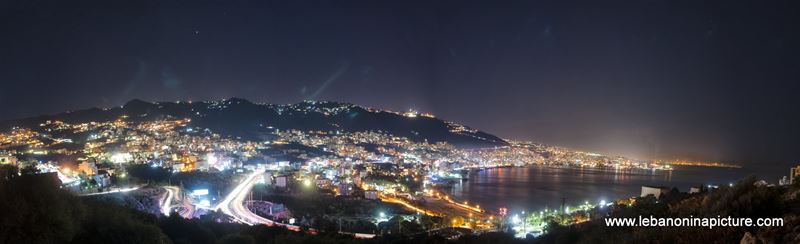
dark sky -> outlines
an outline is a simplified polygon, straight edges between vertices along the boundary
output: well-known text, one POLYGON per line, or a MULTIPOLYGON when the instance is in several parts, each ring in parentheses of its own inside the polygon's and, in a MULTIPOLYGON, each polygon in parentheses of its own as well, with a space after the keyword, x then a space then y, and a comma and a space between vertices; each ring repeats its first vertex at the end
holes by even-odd
POLYGON ((800 1, 587 1, 583 2, 551 1, 168 1, 158 0, 34 1, 0 0, 0 120, 82 108, 118 106, 133 98, 164 101, 214 99, 241 97, 260 102, 291 103, 307 99, 342 101, 395 110, 418 109, 508 138, 524 139, 594 151, 648 158, 683 157, 710 160, 731 160, 756 166, 785 167, 800 160, 800 1))

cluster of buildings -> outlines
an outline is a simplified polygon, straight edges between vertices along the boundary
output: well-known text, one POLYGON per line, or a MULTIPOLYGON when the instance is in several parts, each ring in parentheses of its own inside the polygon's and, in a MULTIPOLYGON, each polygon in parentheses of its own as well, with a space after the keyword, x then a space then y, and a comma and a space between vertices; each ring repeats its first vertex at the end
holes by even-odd
MULTIPOLYGON (((160 120, 142 120, 123 116, 109 121, 70 123, 63 121, 46 121, 32 128, 15 128, 0 135, 0 165, 13 165, 21 169, 27 168, 59 178, 65 188, 83 192, 113 187, 114 179, 126 178, 129 165, 147 165, 176 173, 196 171, 241 173, 266 168, 259 182, 274 188, 293 191, 311 188, 344 197, 380 200, 400 204, 422 214, 442 214, 441 209, 461 209, 465 219, 475 219, 474 226, 479 226, 477 215, 486 212, 479 207, 457 202, 445 195, 440 196, 431 186, 466 179, 470 169, 537 165, 567 167, 656 170, 673 170, 670 165, 662 162, 591 153, 526 141, 508 141, 509 146, 475 149, 459 148, 445 142, 416 141, 380 130, 356 131, 283 130, 267 125, 260 125, 270 134, 257 141, 221 135, 214 131, 196 126, 190 119, 168 117, 160 120), (426 209, 417 203, 421 199, 431 202, 440 202, 446 206, 426 209)), ((551 213, 546 211, 521 216, 508 216, 520 231, 542 233, 547 216, 569 214, 611 204, 604 201, 595 205, 587 203, 576 208, 564 207, 551 213)), ((278 113, 318 113, 330 115, 346 112, 354 105, 308 101, 291 105, 274 107, 278 113)), ((252 207, 271 215, 287 214, 283 205, 251 201, 252 207)), ((191 192, 200 206, 211 207, 214 200, 220 201, 222 196, 209 195, 208 188, 191 192)), ((448 122, 451 134, 478 135, 474 129, 448 122)), ((658 196, 669 192, 672 188, 643 186, 641 196, 653 195, 658 196)), ((781 184, 790 184, 800 178, 800 166, 792 168, 788 179, 781 180, 781 184)), ((433 115, 410 111, 395 113, 409 118, 424 117, 433 118, 433 115)), ((575 223, 585 221, 588 217, 581 215, 572 215, 564 221, 575 223)), ((230 102, 210 103, 210 108, 225 109, 230 102)), ((484 216, 484 226, 491 226, 494 216, 488 214, 484 216)), ((690 193, 705 191, 703 187, 691 188, 690 193)), ((698 163, 684 162, 677 165, 698 165, 698 163)))
MULTIPOLYGON (((669 166, 653 162, 572 150, 530 142, 510 141, 508 146, 478 149, 458 148, 446 142, 416 141, 379 130, 355 132, 351 131, 285 130, 266 125, 261 125, 268 135, 256 141, 221 135, 214 131, 196 126, 190 119, 168 117, 160 120, 143 120, 123 116, 110 121, 71 123, 63 121, 47 121, 33 128, 17 128, 7 133, 0 133, 0 164, 14 164, 21 168, 34 167, 40 172, 55 173, 67 188, 83 192, 112 187, 115 179, 125 179, 129 165, 142 165, 169 170, 174 173, 196 171, 219 172, 247 172, 260 168, 267 168, 259 182, 276 188, 293 191, 309 188, 345 197, 387 201, 400 204, 419 213, 441 214, 444 209, 461 209, 464 214, 471 211, 480 214, 484 210, 443 197, 438 202, 444 206, 424 206, 416 204, 421 199, 431 199, 432 186, 468 178, 469 169, 534 165, 628 169, 671 170, 669 166)), ((317 102, 305 102, 292 105, 286 112, 312 112, 330 114, 346 112, 350 107, 317 102)), ((473 129, 450 122, 450 132, 477 135, 473 129)), ((398 114, 411 118, 434 116, 411 111, 398 114)), ((213 195, 197 206, 213 207, 213 195)), ((230 104, 221 102, 209 105, 223 109, 230 104)))
MULTIPOLYGON (((114 120, 82 123, 69 123, 62 121, 46 121, 35 128, 16 128, 7 133, 0 133, 0 164, 19 164, 22 168, 44 163, 51 163, 74 174, 80 173, 89 178, 99 174, 123 176, 127 164, 148 164, 178 172, 198 170, 207 171, 222 171, 230 169, 245 169, 265 165, 294 169, 305 168, 311 176, 303 176, 323 186, 359 183, 354 186, 371 190, 375 188, 394 188, 372 185, 361 187, 366 174, 402 179, 408 177, 423 181, 433 176, 458 178, 466 176, 458 172, 468 169, 533 165, 546 165, 574 167, 629 168, 670 170, 670 166, 651 162, 578 151, 535 143, 511 141, 509 146, 481 149, 459 149, 445 142, 412 141, 408 138, 395 136, 383 131, 317 131, 283 130, 265 127, 272 135, 269 140, 251 141, 219 135, 207 129, 193 126, 190 119, 179 118, 150 121, 141 121, 123 116, 114 120)), ((310 101, 293 105, 292 112, 341 113, 349 107, 310 101)), ((434 117, 429 114, 421 114, 413 111, 399 114, 411 117, 421 116, 434 117)), ((453 124, 452 130, 470 132, 469 128, 453 124)), ((97 178, 98 186, 104 187, 108 181, 97 178)), ((341 193, 348 193, 349 186, 335 189, 341 193)), ((213 106, 225 107, 225 102, 213 106)))
POLYGON ((225 170, 242 166, 244 160, 256 154, 256 143, 242 141, 223 137, 205 130, 189 126, 190 119, 179 119, 137 122, 130 122, 126 116, 112 121, 71 124, 61 121, 47 121, 36 128, 15 128, 8 133, 0 133, 0 164, 13 164, 21 168, 42 168, 41 165, 50 165, 46 169, 55 168, 68 178, 86 179, 88 188, 102 188, 110 186, 110 176, 124 177, 126 166, 132 164, 149 164, 155 167, 168 168, 174 172, 198 170, 225 170))

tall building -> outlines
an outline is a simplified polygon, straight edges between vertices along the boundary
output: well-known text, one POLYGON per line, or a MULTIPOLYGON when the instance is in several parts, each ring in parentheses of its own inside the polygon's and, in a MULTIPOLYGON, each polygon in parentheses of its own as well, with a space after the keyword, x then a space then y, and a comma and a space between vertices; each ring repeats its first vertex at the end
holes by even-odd
POLYGON ((790 184, 794 184, 796 180, 800 177, 800 165, 798 165, 790 168, 789 181, 790 184))

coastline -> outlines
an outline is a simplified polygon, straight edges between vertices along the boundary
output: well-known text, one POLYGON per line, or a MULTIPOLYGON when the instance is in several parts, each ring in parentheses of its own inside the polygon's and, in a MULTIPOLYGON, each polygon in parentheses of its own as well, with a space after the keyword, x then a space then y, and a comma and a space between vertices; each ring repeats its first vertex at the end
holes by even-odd
POLYGON ((618 170, 602 168, 561 167, 545 165, 529 165, 520 167, 500 167, 482 170, 478 169, 470 170, 467 180, 454 183, 448 193, 454 197, 479 204, 493 210, 500 208, 535 210, 560 206, 562 201, 569 205, 577 205, 585 202, 608 201, 627 198, 640 195, 642 186, 659 186, 674 187, 681 191, 688 191, 688 187, 703 185, 719 185, 728 184, 746 176, 746 172, 740 169, 695 167, 689 168, 682 167, 668 171, 656 171, 637 169, 618 170))

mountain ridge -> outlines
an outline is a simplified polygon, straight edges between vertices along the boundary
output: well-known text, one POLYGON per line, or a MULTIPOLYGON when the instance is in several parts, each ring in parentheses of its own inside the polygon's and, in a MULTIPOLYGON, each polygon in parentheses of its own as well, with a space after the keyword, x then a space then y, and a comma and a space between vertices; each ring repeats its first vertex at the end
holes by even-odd
POLYGON ((263 140, 270 129, 287 129, 352 132, 361 131, 381 131, 397 136, 406 137, 414 141, 447 142, 457 147, 470 148, 504 146, 509 144, 499 137, 452 122, 413 112, 403 113, 364 107, 349 103, 329 101, 314 101, 308 100, 291 104, 254 103, 244 98, 233 97, 228 99, 196 102, 181 101, 173 102, 149 102, 138 99, 133 99, 118 107, 108 108, 93 108, 5 121, 0 121, 0 130, 5 131, 15 127, 34 128, 48 120, 58 120, 70 123, 81 123, 93 121, 110 121, 126 115, 131 122, 174 118, 189 118, 194 126, 208 128, 220 134, 250 140, 263 140))

